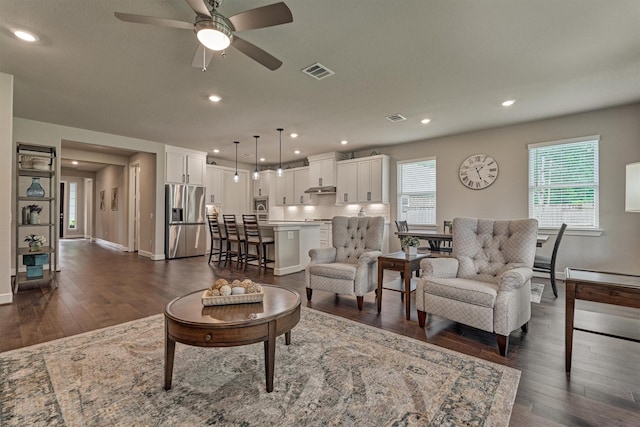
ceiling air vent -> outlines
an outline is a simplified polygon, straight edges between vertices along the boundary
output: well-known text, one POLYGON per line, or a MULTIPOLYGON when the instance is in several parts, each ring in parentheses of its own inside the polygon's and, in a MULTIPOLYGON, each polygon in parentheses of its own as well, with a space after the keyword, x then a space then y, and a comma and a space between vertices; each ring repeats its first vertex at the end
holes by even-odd
POLYGON ((405 117, 400 114, 394 114, 386 117, 386 119, 392 122, 397 122, 406 120, 406 117, 405 117))
POLYGON ((309 66, 303 69, 302 72, 318 80, 321 80, 336 73, 319 63, 314 64, 309 66))

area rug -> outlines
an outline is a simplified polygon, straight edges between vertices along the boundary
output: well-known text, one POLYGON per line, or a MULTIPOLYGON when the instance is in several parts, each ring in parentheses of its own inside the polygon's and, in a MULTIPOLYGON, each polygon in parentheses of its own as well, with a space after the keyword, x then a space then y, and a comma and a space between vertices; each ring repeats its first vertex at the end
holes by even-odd
POLYGON ((172 390, 163 390, 163 317, 159 315, 104 329, 0 354, 0 425, 41 426, 67 425, 72 426, 181 426, 210 425, 233 426, 394 426, 422 425, 445 426, 504 426, 508 424, 520 377, 520 371, 441 348, 413 339, 303 307, 301 321, 292 331, 292 344, 286 347, 283 337, 277 338, 274 391, 267 394, 264 381, 264 346, 260 344, 229 348, 198 348, 177 344, 172 390))
POLYGON ((531 285, 531 296, 530 298, 532 303, 540 303, 545 285, 541 283, 536 283, 532 282, 531 285))

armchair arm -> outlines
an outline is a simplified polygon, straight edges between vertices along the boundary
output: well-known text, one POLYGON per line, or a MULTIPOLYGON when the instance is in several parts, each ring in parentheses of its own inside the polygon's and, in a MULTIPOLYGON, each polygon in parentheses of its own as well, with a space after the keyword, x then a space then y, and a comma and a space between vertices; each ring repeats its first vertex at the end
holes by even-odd
POLYGON ((375 263, 378 259, 378 257, 382 255, 382 251, 366 251, 368 252, 364 252, 359 256, 358 261, 359 264, 370 264, 375 263))
POLYGON ((327 248, 323 248, 311 249, 309 250, 310 262, 312 264, 322 264, 331 263, 335 262, 336 254, 337 252, 335 247, 331 247, 327 248))
POLYGON ((426 258, 420 261, 423 276, 441 278, 454 278, 457 276, 459 261, 455 258, 426 258))
POLYGON ((520 288, 533 277, 533 272, 531 268, 525 267, 520 267, 505 271, 498 276, 498 283, 501 290, 512 290, 520 288))

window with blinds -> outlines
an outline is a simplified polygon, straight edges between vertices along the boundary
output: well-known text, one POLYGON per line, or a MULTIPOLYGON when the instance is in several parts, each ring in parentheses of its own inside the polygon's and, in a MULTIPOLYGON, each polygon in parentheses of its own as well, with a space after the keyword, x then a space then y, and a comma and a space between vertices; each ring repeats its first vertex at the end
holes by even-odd
POLYGON ((408 224, 425 225, 436 225, 436 162, 435 158, 429 158, 427 159, 414 160, 397 163, 398 179, 397 187, 398 189, 398 220, 406 220, 408 224))
POLYGON ((541 228, 558 228, 565 222, 571 227, 587 229, 599 227, 599 182, 598 153, 599 135, 580 138, 529 145, 529 217, 537 219, 541 228))

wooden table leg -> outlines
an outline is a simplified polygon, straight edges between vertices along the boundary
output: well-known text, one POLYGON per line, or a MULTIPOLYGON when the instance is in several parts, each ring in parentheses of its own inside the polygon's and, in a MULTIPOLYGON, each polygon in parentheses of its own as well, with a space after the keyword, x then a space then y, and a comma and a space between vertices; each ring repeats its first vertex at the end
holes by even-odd
POLYGON ((576 292, 576 282, 566 281, 566 299, 565 322, 565 370, 568 375, 571 371, 572 357, 572 349, 574 325, 575 298, 576 292))
POLYGON ((383 287, 383 272, 384 270, 380 261, 378 261, 378 271, 377 304, 377 310, 379 314, 381 311, 382 289, 383 287))
POLYGON ((406 320, 410 320, 410 303, 411 297, 410 299, 411 293, 411 278, 412 274, 409 262, 405 262, 404 267, 404 271, 405 293, 405 302, 406 316, 406 320))
POLYGON ((264 342, 265 360, 266 382, 266 391, 269 393, 273 391, 274 372, 275 362, 275 354, 276 332, 276 321, 271 321, 268 325, 268 339, 264 342))
POLYGON ((289 330, 289 331, 285 333, 285 343, 286 345, 290 345, 291 343, 291 330, 289 330))
POLYGON ((175 348, 176 342, 170 338, 168 332, 168 328, 165 320, 165 380, 164 389, 167 390, 171 389, 172 379, 172 373, 173 369, 175 352, 175 348))

